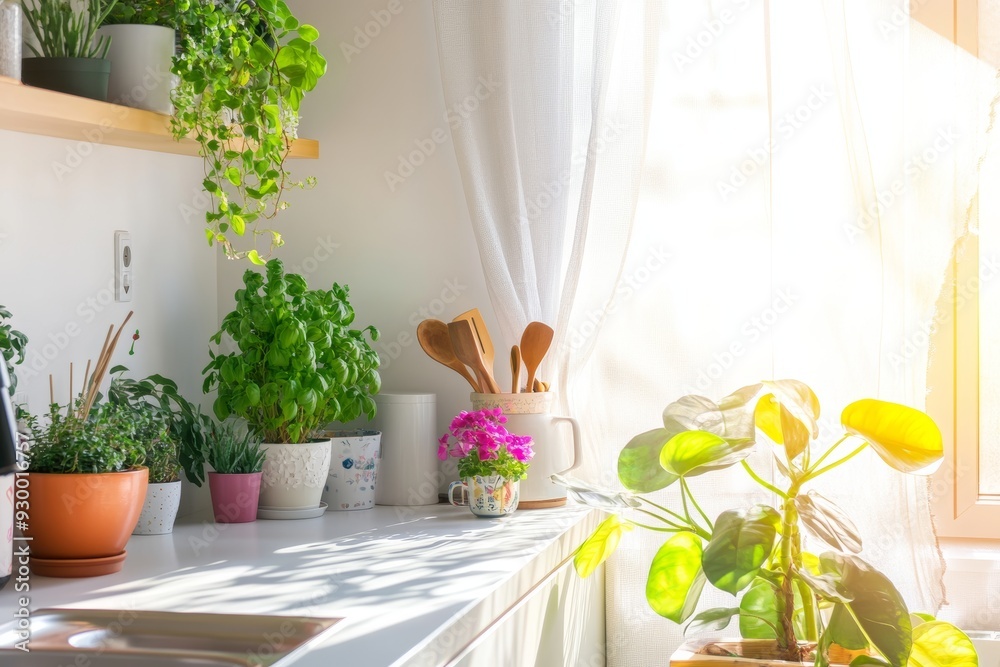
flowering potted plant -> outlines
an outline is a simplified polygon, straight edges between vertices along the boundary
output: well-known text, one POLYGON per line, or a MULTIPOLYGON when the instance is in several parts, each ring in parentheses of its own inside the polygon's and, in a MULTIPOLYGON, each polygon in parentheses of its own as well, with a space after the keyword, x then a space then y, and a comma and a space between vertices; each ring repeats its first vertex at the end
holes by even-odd
POLYGON ((820 402, 811 388, 798 380, 777 380, 742 388, 716 402, 701 396, 687 395, 665 407, 662 427, 636 435, 619 454, 617 470, 624 491, 598 489, 578 480, 559 478, 580 501, 611 513, 575 553, 575 567, 581 576, 590 576, 615 550, 623 534, 635 527, 656 530, 666 538, 650 564, 644 593, 652 610, 675 623, 687 623, 686 634, 722 630, 737 620, 742 641, 691 640, 679 649, 670 660, 671 667, 757 667, 783 661, 785 665, 910 667, 940 665, 977 667, 977 653, 969 637, 956 627, 925 614, 911 613, 893 582, 860 557, 863 539, 853 521, 832 501, 811 488, 812 482, 870 448, 887 465, 905 474, 930 474, 943 458, 942 434, 929 416, 915 408, 875 399, 861 399, 850 404, 839 415, 844 434, 829 446, 819 443, 820 402), (692 489, 695 478, 737 465, 778 500, 774 505, 758 504, 724 511, 712 520, 699 506, 692 489), (756 447, 771 451, 778 474, 769 483, 751 466, 748 457, 756 447), (741 598, 724 607, 694 612, 707 585, 741 598), (680 507, 664 507, 646 496, 676 483, 681 493, 680 507), (768 444, 756 446, 757 431, 764 435, 768 444))
POLYGON ((513 513, 518 504, 520 480, 526 477, 529 462, 534 455, 530 436, 520 436, 509 433, 503 425, 508 421, 499 408, 460 413, 452 421, 448 431, 439 440, 438 457, 444 461, 450 457, 458 459, 458 469, 461 481, 453 483, 449 489, 449 501, 455 505, 454 494, 457 487, 464 487, 470 496, 469 506, 474 515, 482 517, 498 517, 513 513))

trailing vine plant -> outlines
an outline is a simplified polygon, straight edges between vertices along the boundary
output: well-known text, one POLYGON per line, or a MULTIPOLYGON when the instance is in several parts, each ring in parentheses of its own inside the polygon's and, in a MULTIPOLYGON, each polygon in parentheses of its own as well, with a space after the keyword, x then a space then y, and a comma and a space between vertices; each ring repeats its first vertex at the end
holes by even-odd
POLYGON ((284 196, 287 190, 314 186, 314 176, 296 181, 285 166, 298 130, 300 102, 326 72, 327 62, 314 44, 320 34, 313 26, 300 23, 283 0, 180 0, 176 3, 179 49, 171 69, 180 80, 171 97, 175 108, 170 127, 176 139, 191 137, 198 142, 205 169, 203 186, 213 202, 206 214, 206 238, 210 246, 218 243, 229 259, 246 259, 262 265, 274 249, 284 244, 281 234, 268 223, 289 205, 284 196), (236 248, 237 237, 249 239, 246 247, 236 248))

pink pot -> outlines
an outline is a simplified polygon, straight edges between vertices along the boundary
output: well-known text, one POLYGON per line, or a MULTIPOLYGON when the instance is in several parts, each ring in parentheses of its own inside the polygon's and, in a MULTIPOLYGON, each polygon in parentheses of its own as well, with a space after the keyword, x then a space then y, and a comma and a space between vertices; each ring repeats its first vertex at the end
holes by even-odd
POLYGON ((209 472, 208 476, 215 521, 221 523, 239 523, 252 522, 256 520, 260 490, 262 473, 238 474, 225 474, 209 472))

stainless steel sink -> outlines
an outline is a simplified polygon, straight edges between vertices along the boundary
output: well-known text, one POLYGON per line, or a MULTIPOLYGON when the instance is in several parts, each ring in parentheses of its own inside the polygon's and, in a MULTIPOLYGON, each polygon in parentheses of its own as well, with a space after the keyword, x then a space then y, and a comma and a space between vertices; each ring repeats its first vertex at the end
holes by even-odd
POLYGON ((83 664, 93 667, 129 667, 140 663, 144 667, 278 667, 289 664, 305 646, 330 630, 339 619, 301 617, 72 609, 46 609, 33 612, 30 618, 30 654, 19 650, 15 646, 23 640, 15 621, 0 627, 0 666, 47 667, 72 667, 83 664))

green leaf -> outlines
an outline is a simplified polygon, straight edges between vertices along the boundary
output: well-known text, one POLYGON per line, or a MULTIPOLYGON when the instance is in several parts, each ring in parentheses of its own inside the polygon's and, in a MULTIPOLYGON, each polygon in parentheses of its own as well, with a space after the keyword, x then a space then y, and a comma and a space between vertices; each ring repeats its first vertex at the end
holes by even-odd
POLYGON ((233 185, 237 187, 241 185, 242 181, 242 175, 239 169, 235 167, 228 167, 224 173, 225 178, 233 185))
POLYGON ((711 632, 723 630, 730 624, 732 617, 740 614, 740 607, 734 607, 732 608, 713 608, 700 613, 694 617, 684 630, 685 635, 703 632, 711 632))
POLYGON ((659 548, 651 564, 646 587, 646 598, 651 608, 658 614, 677 623, 683 623, 693 614, 706 580, 701 567, 702 553, 702 541, 696 534, 685 531, 676 534, 659 548))
POLYGON ((618 515, 612 515, 607 518, 596 528, 594 532, 578 549, 574 557, 574 566, 579 576, 585 578, 589 576, 614 553, 624 532, 632 530, 633 526, 621 520, 618 515))
POLYGON ((618 476, 625 488, 635 493, 646 493, 662 489, 675 482, 679 477, 665 470, 660 464, 660 454, 664 446, 674 434, 666 429, 654 429, 633 437, 620 453, 618 460, 618 476))
POLYGON ((674 436, 666 443, 660 453, 660 465, 669 473, 679 476, 695 476, 727 467, 744 459, 750 454, 754 442, 743 440, 728 440, 718 435, 705 431, 685 431, 674 436))
POLYGON ((775 509, 762 505, 757 505, 747 510, 730 510, 722 513, 716 521, 712 537, 705 549, 702 564, 708 580, 716 587, 734 595, 749 585, 771 553, 781 520, 780 515, 775 509))
POLYGON ((757 579, 750 587, 742 597, 740 603, 741 616, 739 621, 740 635, 745 638, 752 639, 776 639, 776 634, 774 630, 768 623, 777 626, 779 622, 775 584, 763 579, 757 579))
POLYGON ((841 417, 842 424, 847 431, 864 439, 888 465, 904 473, 917 474, 932 474, 943 459, 943 445, 941 433, 934 421, 925 413, 907 406, 874 399, 863 399, 846 406, 841 417))
POLYGON ((829 552, 821 555, 821 564, 825 572, 840 577, 839 588, 852 601, 842 604, 836 604, 828 625, 832 641, 850 649, 863 648, 867 643, 865 636, 886 659, 892 667, 901 667, 906 664, 912 644, 910 616, 904 601, 896 588, 885 576, 856 556, 829 552))
POLYGON ((803 524, 817 537, 836 549, 853 553, 859 553, 862 548, 862 541, 856 526, 850 518, 835 504, 818 493, 811 490, 807 494, 797 496, 794 500, 796 509, 803 524))
POLYGON ((237 235, 242 236, 244 235, 246 228, 244 217, 237 215, 231 217, 232 222, 233 230, 237 235))
POLYGON ((978 667, 979 661, 975 646, 966 634, 950 623, 939 621, 931 621, 915 626, 912 635, 912 650, 908 659, 908 667, 978 667))
POLYGON ((884 660, 875 656, 863 655, 859 655, 850 661, 850 667, 865 667, 869 666, 884 667, 889 667, 889 664, 884 660))
POLYGON ((319 37, 319 31, 311 25, 307 24, 303 24, 298 27, 298 35, 304 40, 308 42, 315 42, 319 37))
POLYGON ((265 265, 265 261, 261 257, 256 249, 252 249, 247 253, 247 257, 253 264, 262 266, 265 265))

